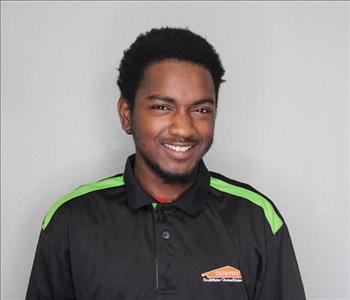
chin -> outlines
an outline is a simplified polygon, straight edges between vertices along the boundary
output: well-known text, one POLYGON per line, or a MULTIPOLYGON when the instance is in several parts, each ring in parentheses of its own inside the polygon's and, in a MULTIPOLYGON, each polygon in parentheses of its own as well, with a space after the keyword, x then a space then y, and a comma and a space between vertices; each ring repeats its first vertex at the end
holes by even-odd
POLYGON ((141 153, 146 163, 151 170, 166 184, 175 184, 180 185, 187 184, 194 181, 196 177, 197 171, 197 165, 196 163, 184 166, 181 168, 172 164, 172 166, 161 164, 156 161, 153 161, 145 155, 141 153))
POLYGON ((194 164, 183 166, 175 165, 168 166, 160 164, 158 164, 161 169, 170 174, 177 175, 184 175, 193 171, 196 167, 198 163, 192 163, 194 164))

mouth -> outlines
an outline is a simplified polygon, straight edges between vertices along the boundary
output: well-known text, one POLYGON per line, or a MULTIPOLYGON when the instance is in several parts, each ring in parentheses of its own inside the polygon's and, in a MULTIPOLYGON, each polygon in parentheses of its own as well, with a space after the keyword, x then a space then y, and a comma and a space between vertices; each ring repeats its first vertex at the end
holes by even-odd
POLYGON ((169 149, 175 152, 180 153, 186 152, 192 149, 195 145, 196 144, 180 145, 166 143, 162 143, 162 145, 168 149, 169 149))

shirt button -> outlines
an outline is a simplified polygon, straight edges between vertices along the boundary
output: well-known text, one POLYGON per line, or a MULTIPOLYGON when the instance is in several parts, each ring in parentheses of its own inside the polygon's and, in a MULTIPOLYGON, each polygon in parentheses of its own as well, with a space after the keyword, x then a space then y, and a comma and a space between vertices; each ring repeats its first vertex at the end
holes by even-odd
POLYGON ((170 232, 167 230, 163 230, 162 234, 161 234, 163 239, 166 240, 170 238, 170 232))

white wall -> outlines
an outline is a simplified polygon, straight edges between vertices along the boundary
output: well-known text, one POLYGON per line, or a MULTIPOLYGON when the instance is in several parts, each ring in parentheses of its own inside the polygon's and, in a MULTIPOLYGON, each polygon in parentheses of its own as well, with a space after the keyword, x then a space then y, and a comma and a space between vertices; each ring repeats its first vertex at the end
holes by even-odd
POLYGON ((122 53, 140 32, 164 25, 185 26, 207 37, 220 53, 227 72, 220 98, 215 143, 206 160, 208 167, 236 179, 250 183, 273 199, 289 225, 308 297, 308 299, 349 299, 349 159, 349 103, 349 3, 345 2, 150 2, 10 2, 1 2, 1 58, 2 142, 1 267, 2 299, 23 299, 43 215, 54 201, 77 186, 123 171, 125 158, 133 151, 132 140, 121 132, 115 104, 119 94, 115 84, 117 69, 122 53))

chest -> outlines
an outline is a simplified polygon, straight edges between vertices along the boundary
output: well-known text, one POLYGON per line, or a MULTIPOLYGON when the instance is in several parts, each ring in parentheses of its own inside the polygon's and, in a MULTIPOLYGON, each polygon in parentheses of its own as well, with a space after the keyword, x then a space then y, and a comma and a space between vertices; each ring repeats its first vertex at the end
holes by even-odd
POLYGON ((126 299, 227 299, 248 300, 245 281, 249 281, 249 272, 244 261, 246 256, 241 247, 244 243, 239 233, 239 226, 229 225, 222 219, 219 213, 208 211, 197 217, 192 218, 173 207, 158 209, 145 209, 129 216, 117 215, 113 218, 99 221, 87 231, 72 232, 71 257, 73 278, 75 278, 78 299, 126 299))

